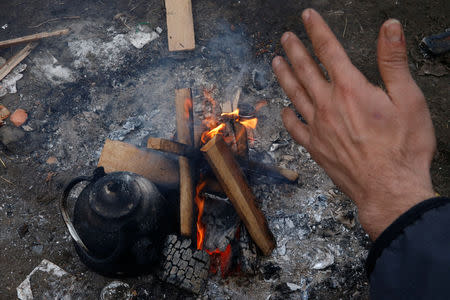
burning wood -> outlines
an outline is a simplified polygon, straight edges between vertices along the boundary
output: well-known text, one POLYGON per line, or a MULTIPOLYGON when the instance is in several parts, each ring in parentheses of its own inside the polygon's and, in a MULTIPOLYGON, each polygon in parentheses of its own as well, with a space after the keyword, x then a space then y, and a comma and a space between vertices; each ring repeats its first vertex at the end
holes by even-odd
MULTIPOLYGON (((298 173, 294 171, 280 167, 267 165, 254 161, 243 158, 244 157, 238 150, 237 155, 237 159, 239 164, 242 169, 251 174, 259 175, 273 178, 278 180, 281 182, 295 182, 298 178, 298 173)), ((201 151, 192 147, 173 141, 160 138, 156 138, 150 137, 147 142, 147 148, 161 151, 181 156, 185 156, 189 158, 198 158, 201 151)), ((205 188, 210 189, 216 185, 209 181, 205 188)), ((212 191, 221 191, 221 189, 213 188, 212 191)), ((238 134, 236 138, 240 138, 238 134)))
MULTIPOLYGON (((180 230, 182 235, 190 237, 192 235, 193 215, 194 189, 194 181, 192 175, 193 168, 192 163, 187 157, 181 156, 178 159, 179 163, 180 179, 180 230)), ((181 89, 176 91, 175 105, 176 107, 177 137, 179 142, 189 146, 193 146, 193 121, 192 98, 190 89, 181 89)))
POLYGON ((220 135, 216 135, 201 149, 204 153, 222 187, 225 191, 240 217, 243 221, 251 236, 264 255, 269 255, 275 247, 275 240, 267 225, 267 223, 261 211, 256 206, 255 201, 255 197, 249 187, 242 172, 228 147, 220 135))

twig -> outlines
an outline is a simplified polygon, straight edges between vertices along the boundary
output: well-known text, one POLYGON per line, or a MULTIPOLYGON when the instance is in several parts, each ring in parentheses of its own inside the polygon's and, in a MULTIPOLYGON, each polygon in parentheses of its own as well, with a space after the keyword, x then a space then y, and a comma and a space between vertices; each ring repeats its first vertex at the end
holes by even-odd
POLYGON ((5 169, 6 167, 6 165, 2 159, 0 157, 0 161, 1 163, 4 167, 5 169))
POLYGON ((1 176, 0 177, 1 179, 8 183, 12 185, 15 185, 10 181, 1 176))
POLYGON ((28 28, 37 28, 45 24, 56 21, 60 20, 69 19, 80 19, 80 16, 65 16, 67 17, 56 18, 48 20, 33 26, 28 26, 28 28))
POLYGON ((71 31, 68 29, 64 29, 62 30, 58 30, 51 32, 43 32, 39 33, 12 39, 3 41, 0 42, 0 47, 7 47, 19 44, 24 43, 35 41, 45 38, 64 35, 68 34, 71 31))
POLYGON ((16 54, 8 60, 5 64, 0 67, 0 80, 1 80, 7 76, 15 67, 29 55, 32 50, 36 47, 37 43, 29 43, 29 44, 16 54))
POLYGON ((348 24, 347 16, 345 19, 345 24, 343 33, 342 37, 343 36, 344 39, 345 37, 347 26, 347 22, 348 24))

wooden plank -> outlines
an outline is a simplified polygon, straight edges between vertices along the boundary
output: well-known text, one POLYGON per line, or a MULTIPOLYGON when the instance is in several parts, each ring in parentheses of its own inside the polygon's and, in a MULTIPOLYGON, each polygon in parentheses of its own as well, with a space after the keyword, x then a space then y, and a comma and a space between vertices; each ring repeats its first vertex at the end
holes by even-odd
MULTIPOLYGON (((194 168, 188 158, 181 155, 178 159, 179 163, 180 185, 180 231, 182 235, 191 237, 193 226, 194 192, 194 187, 193 172, 194 168)), ((179 142, 189 146, 193 146, 193 109, 191 91, 190 89, 181 89, 176 91, 175 103, 176 111, 176 118, 177 138, 179 142)))
POLYGON ((177 161, 169 158, 158 152, 142 150, 132 145, 118 141, 106 140, 97 166, 103 166, 108 174, 110 172, 126 171, 136 173, 145 177, 156 184, 168 187, 177 187, 179 183, 179 175, 177 161))
POLYGON ((191 0, 165 0, 167 24, 168 38, 169 51, 176 51, 191 50, 195 49, 195 37, 193 21, 191 0))
POLYGON ((6 47, 15 45, 39 40, 45 38, 57 36, 65 35, 69 33, 69 29, 61 29, 63 30, 58 30, 51 32, 43 32, 26 36, 12 39, 3 41, 0 41, 0 48, 2 47, 6 47))
POLYGON ((175 141, 163 139, 161 138, 156 138, 150 137, 147 141, 147 147, 148 149, 157 150, 181 156, 190 156, 194 154, 194 150, 193 148, 181 143, 175 141))
POLYGON ((234 158, 232 153, 220 135, 216 135, 201 149, 204 153, 218 180, 234 207, 236 211, 244 223, 250 235, 256 244, 260 249, 264 255, 269 255, 275 247, 276 243, 274 238, 268 227, 267 222, 262 212, 256 205, 256 199, 249 186, 238 164, 234 158))
POLYGON ((29 44, 25 46, 22 50, 17 53, 12 57, 4 64, 0 67, 0 81, 4 79, 17 65, 27 57, 36 46, 38 44, 34 43, 29 43, 29 44))

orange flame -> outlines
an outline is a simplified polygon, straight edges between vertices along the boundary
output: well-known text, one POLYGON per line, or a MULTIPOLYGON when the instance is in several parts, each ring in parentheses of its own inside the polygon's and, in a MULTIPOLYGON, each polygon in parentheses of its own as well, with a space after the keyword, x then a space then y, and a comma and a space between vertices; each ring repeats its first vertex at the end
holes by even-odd
POLYGON ((251 118, 253 119, 243 120, 238 122, 240 123, 244 126, 249 129, 255 129, 257 125, 258 119, 256 118, 251 118))
POLYGON ((229 113, 222 113, 221 116, 226 117, 234 118, 238 118, 239 116, 239 109, 234 110, 233 112, 229 113))
POLYGON ((203 213, 204 209, 205 198, 200 194, 206 184, 206 181, 202 181, 197 185, 196 190, 195 202, 198 208, 197 227, 197 249, 200 250, 203 248, 204 237, 205 233, 205 227, 201 220, 202 218, 203 213))
POLYGON ((216 135, 220 133, 226 126, 224 123, 221 123, 220 125, 216 127, 209 131, 205 132, 202 133, 201 138, 202 143, 206 144, 207 141, 212 138, 216 135))

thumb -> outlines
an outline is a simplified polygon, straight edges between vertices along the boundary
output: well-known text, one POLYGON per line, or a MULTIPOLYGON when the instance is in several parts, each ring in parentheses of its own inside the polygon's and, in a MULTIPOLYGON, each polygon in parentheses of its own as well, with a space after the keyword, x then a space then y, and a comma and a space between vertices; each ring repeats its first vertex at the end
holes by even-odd
POLYGON ((410 73, 408 66, 404 34, 400 22, 395 19, 388 19, 382 26, 380 30, 377 49, 378 59, 378 65, 381 76, 390 95, 400 95, 405 92, 411 87, 411 83, 415 85, 410 73))

